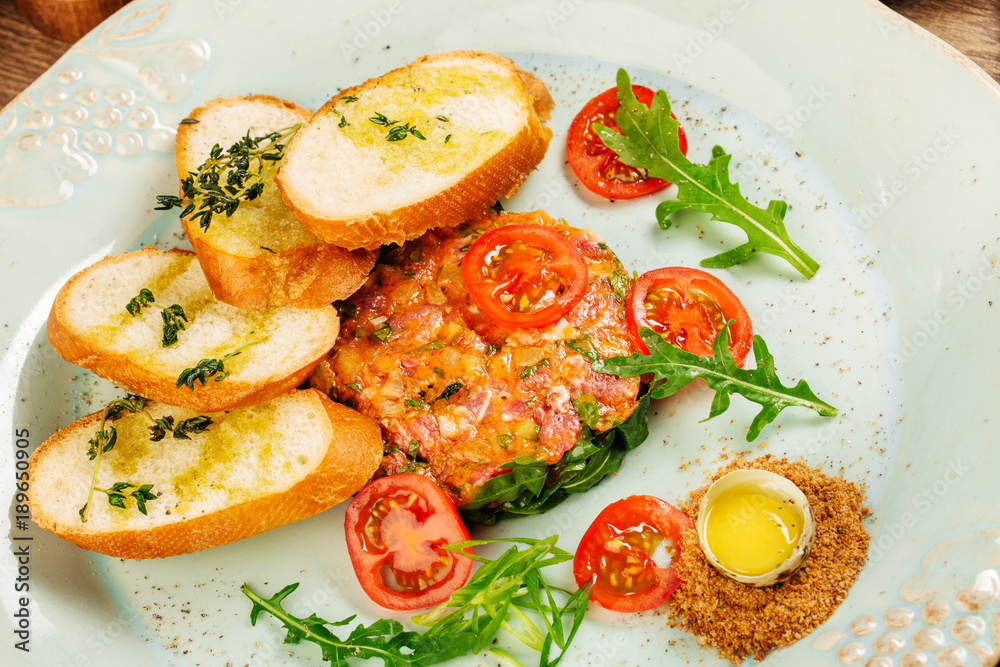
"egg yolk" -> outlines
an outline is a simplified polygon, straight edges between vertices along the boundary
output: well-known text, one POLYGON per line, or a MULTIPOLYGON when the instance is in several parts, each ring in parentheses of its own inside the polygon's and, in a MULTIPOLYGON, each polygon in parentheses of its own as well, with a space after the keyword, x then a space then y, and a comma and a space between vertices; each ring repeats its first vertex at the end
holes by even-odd
POLYGON ((705 537, 707 545, 719 563, 732 572, 744 576, 759 576, 775 570, 792 554, 800 539, 804 522, 802 510, 787 500, 775 496, 755 485, 744 484, 735 486, 722 492, 706 510, 705 537))

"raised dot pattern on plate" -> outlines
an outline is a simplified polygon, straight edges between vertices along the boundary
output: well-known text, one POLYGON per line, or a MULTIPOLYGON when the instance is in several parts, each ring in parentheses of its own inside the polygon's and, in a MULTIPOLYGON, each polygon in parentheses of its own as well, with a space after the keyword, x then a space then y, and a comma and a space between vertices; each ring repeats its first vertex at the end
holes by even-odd
MULTIPOLYGON (((40 86, 30 88, 7 107, 12 111, 11 123, 0 134, 0 168, 0 205, 23 206, 55 205, 72 197, 75 182, 91 176, 98 168, 97 158, 131 159, 146 150, 168 154, 173 152, 176 128, 160 124, 155 102, 174 104, 183 100, 190 90, 190 74, 206 65, 210 51, 202 40, 191 39, 158 40, 150 37, 173 7, 169 3, 118 15, 112 28, 98 29, 71 49, 65 58, 70 63, 44 76, 40 86), (120 59, 127 50, 131 65, 122 69, 120 59), (64 170, 47 168, 54 163, 66 166, 64 170), (6 144, 18 150, 6 150, 6 144)), ((170 114, 184 113, 172 108, 170 114)))
POLYGON ((824 630, 812 640, 812 649, 821 652, 833 651, 838 663, 848 665, 863 664, 867 667, 994 667, 1000 660, 1000 531, 980 531, 950 540, 930 550, 923 560, 921 573, 907 580, 900 588, 901 604, 894 605, 880 615, 862 614, 850 620, 846 628, 824 630), (978 560, 970 560, 967 554, 979 554, 978 560))

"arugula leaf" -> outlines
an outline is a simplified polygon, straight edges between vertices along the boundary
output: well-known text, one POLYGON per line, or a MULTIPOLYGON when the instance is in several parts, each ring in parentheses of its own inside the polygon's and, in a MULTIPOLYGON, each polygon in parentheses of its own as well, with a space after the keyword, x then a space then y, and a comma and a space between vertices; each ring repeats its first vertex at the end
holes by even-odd
POLYGON ((626 452, 635 448, 648 437, 647 413, 650 405, 649 392, 641 396, 633 413, 626 421, 603 434, 594 434, 588 427, 583 427, 577 442, 558 464, 551 467, 538 460, 518 459, 500 467, 511 471, 492 478, 481 486, 474 500, 461 509, 461 513, 466 519, 487 525, 509 518, 548 511, 573 494, 586 492, 606 476, 617 472, 626 452))
POLYGON ((580 417, 583 424, 592 429, 596 429, 600 419, 599 406, 594 396, 587 394, 583 394, 573 400, 573 405, 580 417))
POLYGON ((747 243, 702 261, 700 265, 710 268, 726 268, 742 262, 759 252, 771 254, 783 258, 807 278, 812 278, 820 265, 793 242, 786 231, 783 221, 788 205, 779 199, 770 201, 766 210, 749 203, 741 193, 738 184, 730 182, 729 165, 732 156, 718 146, 713 147, 712 158, 707 165, 694 164, 680 151, 678 143, 678 121, 670 116, 670 103, 664 90, 656 92, 649 108, 638 102, 632 91, 629 77, 624 69, 619 69, 617 77, 617 96, 620 104, 615 119, 624 134, 620 134, 599 123, 593 125, 596 134, 625 164, 646 170, 650 176, 664 179, 678 185, 677 201, 664 201, 657 207, 656 216, 661 228, 668 229, 671 223, 668 216, 679 210, 690 209, 711 214, 711 219, 739 226, 747 235, 747 243))
POLYGON ((255 626, 261 613, 272 614, 288 631, 284 642, 297 644, 304 640, 320 645, 323 658, 336 667, 347 667, 349 658, 381 660, 386 667, 434 665, 464 655, 480 652, 490 645, 502 627, 540 654, 539 667, 554 667, 559 663, 579 629, 586 611, 590 588, 589 583, 572 593, 546 583, 541 569, 572 560, 572 554, 556 546, 557 536, 542 540, 515 538, 500 540, 479 540, 443 545, 444 549, 478 561, 482 564, 465 585, 453 593, 450 599, 428 613, 413 617, 412 622, 427 627, 425 632, 405 631, 401 623, 391 619, 378 620, 367 626, 358 623, 343 640, 330 629, 350 625, 356 616, 330 622, 314 614, 302 619, 284 609, 283 602, 300 584, 290 584, 268 599, 258 595, 245 582, 241 590, 252 602, 250 621, 255 626), (496 559, 490 560, 464 552, 466 547, 500 542, 515 544, 496 559), (532 617, 541 618, 544 632, 538 627, 532 617), (509 623, 517 618, 517 628, 509 623), (516 544, 524 544, 527 548, 519 549, 516 544), (566 598, 561 605, 556 598, 566 598), (559 654, 550 658, 556 648, 559 654))
POLYGON ((280 620, 287 630, 285 643, 298 644, 304 639, 321 647, 323 659, 329 661, 333 667, 347 667, 349 658, 367 659, 372 658, 381 659, 384 665, 388 666, 420 664, 416 661, 417 650, 432 652, 437 644, 424 639, 420 633, 403 631, 402 625, 398 621, 390 619, 379 619, 367 627, 359 623, 343 641, 335 635, 325 626, 338 627, 348 625, 356 617, 352 616, 339 621, 328 621, 314 614, 306 618, 299 618, 282 607, 283 600, 298 588, 298 583, 289 585, 270 598, 264 598, 255 593, 245 582, 240 590, 252 601, 250 616, 251 624, 255 626, 261 613, 265 612, 280 620))
POLYGON ((836 416, 837 409, 818 398, 803 379, 793 387, 784 386, 775 373, 774 360, 761 336, 753 336, 753 346, 756 368, 748 370, 737 367, 728 347, 728 328, 734 322, 730 319, 719 333, 713 345, 714 357, 700 357, 669 344, 660 335, 645 327, 640 328, 640 335, 650 351, 649 356, 637 352, 629 357, 613 357, 593 363, 594 370, 624 377, 633 377, 652 372, 655 378, 650 389, 651 398, 662 398, 672 395, 699 376, 716 392, 707 421, 723 412, 730 406, 730 394, 737 393, 763 407, 753 420, 747 434, 747 441, 753 441, 767 424, 771 423, 784 408, 794 406, 809 408, 823 416, 836 416))

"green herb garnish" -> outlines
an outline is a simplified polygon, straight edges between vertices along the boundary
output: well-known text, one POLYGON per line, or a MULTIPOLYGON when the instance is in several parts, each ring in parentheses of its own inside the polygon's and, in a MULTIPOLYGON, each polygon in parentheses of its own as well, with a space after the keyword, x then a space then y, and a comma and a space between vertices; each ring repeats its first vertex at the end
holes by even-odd
POLYGON ((161 310, 161 316, 163 323, 161 342, 163 347, 168 347, 176 343, 178 339, 178 332, 185 329, 185 323, 188 321, 183 309, 179 304, 175 304, 161 310))
POLYGON ((220 359, 203 359, 199 361, 195 367, 185 369, 180 373, 176 382, 176 388, 186 386, 193 391, 195 382, 200 381, 203 386, 207 384, 208 379, 215 378, 217 382, 226 378, 229 374, 224 367, 224 361, 229 355, 220 359))
POLYGON ((384 343, 392 333, 392 329, 388 322, 384 322, 373 330, 370 335, 374 339, 382 343, 384 343))
POLYGON ((493 477, 482 485, 473 500, 462 508, 461 514, 469 520, 488 525, 500 520, 549 511, 573 494, 586 492, 605 477, 618 471, 625 454, 639 446, 648 436, 647 416, 651 397, 646 393, 639 400, 631 416, 625 421, 606 432, 599 434, 584 426, 574 447, 566 453, 558 464, 550 467, 540 460, 518 459, 500 467, 511 472, 493 477))
POLYGON ((247 349, 264 341, 254 340, 219 358, 201 359, 195 367, 185 369, 180 373, 176 382, 176 389, 186 385, 190 390, 194 391, 195 381, 200 381, 202 386, 206 386, 208 380, 213 378, 217 382, 222 381, 231 374, 225 368, 225 361, 240 354, 247 349))
POLYGON ((619 268, 615 268, 611 276, 607 279, 615 293, 621 303, 625 303, 632 286, 632 281, 627 272, 624 271, 619 268))
POLYGON ((418 408, 422 410, 430 410, 430 406, 424 401, 420 399, 404 399, 404 402, 407 407, 414 408, 418 408))
POLYGON ((344 95, 346 96, 342 96, 339 98, 345 102, 350 103, 357 102, 359 98, 355 96, 349 95, 344 95))
POLYGON ((185 329, 185 324, 189 321, 182 307, 178 304, 174 304, 168 307, 163 307, 156 304, 153 293, 147 288, 142 288, 137 295, 130 300, 126 306, 126 311, 133 317, 139 316, 144 308, 152 306, 160 309, 163 326, 161 340, 162 347, 168 347, 178 342, 178 332, 185 329))
POLYGON ((335 304, 339 317, 343 320, 356 318, 357 313, 357 306, 351 302, 345 301, 340 301, 335 304))
POLYGON ((131 393, 121 399, 113 400, 107 404, 102 412, 99 428, 88 442, 89 446, 87 453, 88 458, 94 461, 94 469, 86 502, 79 510, 81 522, 86 523, 93 497, 94 491, 105 493, 108 497, 109 504, 122 509, 127 509, 125 501, 128 496, 134 498, 141 513, 146 514, 145 501, 156 499, 150 491, 153 485, 127 482, 116 482, 108 489, 96 487, 97 479, 102 455, 112 450, 117 443, 117 428, 107 423, 117 421, 125 412, 144 415, 152 424, 149 428, 151 441, 161 441, 169 431, 175 439, 190 439, 190 434, 204 433, 213 422, 212 418, 201 415, 187 419, 175 424, 175 418, 169 415, 156 419, 147 411, 148 399, 131 393), (124 493, 128 488, 134 489, 130 492, 124 493))
POLYGON ((580 417, 582 423, 591 429, 596 429, 600 421, 599 406, 594 396, 587 394, 583 394, 573 400, 573 405, 580 417))
POLYGON ((154 296, 149 288, 142 288, 137 295, 130 300, 126 306, 126 311, 134 317, 141 313, 142 309, 152 304, 155 300, 154 296))
POLYGON ((379 112, 375 112, 375 116, 368 118, 371 122, 377 125, 388 127, 394 125, 400 121, 396 120, 389 120, 387 116, 379 112))
POLYGON ((367 626, 358 623, 343 640, 333 633, 334 629, 352 624, 354 616, 338 621, 327 621, 315 614, 302 618, 285 609, 282 602, 297 589, 298 584, 290 584, 270 598, 262 598, 245 583, 241 590, 251 601, 250 622, 255 625, 261 613, 271 614, 288 630, 284 642, 296 644, 304 640, 317 644, 331 667, 347 667, 350 659, 379 659, 387 667, 414 665, 433 665, 465 655, 478 653, 490 646, 501 627, 528 647, 539 652, 539 667, 555 667, 564 656, 583 620, 591 585, 586 584, 572 594, 547 582, 543 574, 544 568, 573 560, 573 555, 556 546, 556 536, 543 539, 513 538, 502 540, 478 540, 442 545, 445 550, 479 561, 481 565, 463 587, 453 593, 450 599, 430 612, 413 618, 414 623, 428 628, 422 632, 404 630, 400 621, 380 618, 367 626), (498 559, 491 560, 465 553, 462 549, 491 543, 514 543, 498 559))
POLYGON ((680 150, 678 142, 679 122, 670 116, 670 103, 665 91, 656 92, 649 107, 638 102, 632 91, 629 77, 624 69, 619 69, 617 77, 617 94, 619 106, 615 119, 621 133, 594 122, 594 131, 624 164, 646 170, 650 177, 662 178, 678 185, 677 200, 664 201, 656 208, 656 217, 661 227, 666 230, 671 224, 670 215, 678 210, 689 209, 711 214, 711 219, 736 225, 747 234, 747 243, 702 261, 700 265, 710 268, 725 268, 741 263, 757 253, 767 253, 783 258, 807 278, 812 278, 820 265, 793 242, 786 231, 783 220, 787 211, 787 202, 772 199, 765 210, 748 202, 741 193, 738 184, 730 182, 729 165, 732 156, 718 146, 713 147, 712 159, 705 165, 693 163, 680 150))
POLYGON ((155 442, 163 439, 167 433, 171 433, 174 439, 190 439, 190 435, 204 433, 214 422, 209 416, 200 415, 175 423, 175 417, 168 415, 158 419, 154 419, 154 424, 149 427, 151 432, 150 440, 155 442))
POLYGON ((655 374, 649 393, 654 399, 672 395, 699 376, 716 392, 707 420, 720 415, 730 406, 730 394, 737 393, 763 406, 748 428, 747 441, 753 441, 766 425, 772 422, 784 408, 794 406, 808 408, 823 416, 835 416, 838 410, 818 398, 803 379, 793 387, 785 387, 775 373, 774 360, 761 336, 753 336, 753 347, 756 369, 748 370, 737 367, 728 347, 728 328, 734 321, 730 320, 719 332, 713 345, 714 357, 700 357, 669 344, 660 335, 645 327, 640 329, 640 336, 650 351, 649 355, 637 353, 627 357, 614 357, 596 362, 593 366, 594 371, 632 378, 649 372, 655 374))
POLYGON ((359 395, 363 394, 362 393, 362 387, 360 381, 356 381, 351 383, 346 383, 345 386, 353 391, 359 395))
POLYGON ((388 141, 400 141, 411 135, 421 140, 425 140, 426 138, 417 128, 407 123, 403 125, 396 125, 389 130, 386 137, 388 141))
POLYGON ((156 500, 156 495, 151 492, 152 484, 136 484, 129 482, 115 482, 110 489, 95 488, 94 490, 106 494, 110 505, 123 509, 127 509, 126 502, 126 498, 130 497, 135 499, 137 508, 143 515, 147 515, 146 500, 156 500), (129 488, 134 489, 130 492, 126 493, 129 488))
POLYGON ((598 360, 599 356, 597 352, 592 347, 591 336, 585 333, 581 338, 572 340, 565 341, 565 345, 570 349, 582 355, 588 361, 592 363, 598 360))
POLYGON ((408 354, 416 353, 435 350, 444 348, 443 342, 439 340, 435 340, 420 346, 409 351, 408 354))
POLYGON ((260 137, 251 138, 249 133, 225 151, 217 144, 211 149, 209 158, 194 172, 189 173, 181 182, 181 196, 167 195, 157 195, 158 210, 182 209, 181 216, 199 224, 204 231, 209 230, 214 214, 224 214, 228 217, 232 216, 242 201, 251 201, 260 196, 266 185, 274 176, 291 140, 302 124, 298 123, 260 137))
POLYGON ((522 371, 519 375, 519 379, 527 379, 531 377, 540 369, 549 365, 549 361, 546 357, 540 360, 540 361, 533 365, 524 367, 522 371))
POLYGON ((437 402, 439 400, 443 400, 447 402, 449 398, 458 392, 464 385, 462 381, 459 380, 448 385, 442 392, 433 402, 437 402))

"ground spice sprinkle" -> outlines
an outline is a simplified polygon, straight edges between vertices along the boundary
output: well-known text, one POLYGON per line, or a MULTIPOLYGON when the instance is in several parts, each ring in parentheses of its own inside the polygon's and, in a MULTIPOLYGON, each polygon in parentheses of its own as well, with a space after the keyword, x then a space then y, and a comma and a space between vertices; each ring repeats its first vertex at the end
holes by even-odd
MULTIPOLYGON (((669 602, 670 614, 669 624, 692 633, 703 643, 715 647, 722 656, 737 664, 750 655, 761 661, 770 651, 793 643, 806 635, 826 620, 844 599, 866 560, 869 537, 863 524, 869 510, 865 505, 863 488, 840 477, 832 477, 799 461, 793 462, 768 455, 752 460, 736 460, 714 474, 712 481, 736 469, 762 469, 784 476, 800 488, 808 500, 814 515, 816 536, 811 552, 799 570, 788 580, 770 587, 758 588, 734 582, 715 570, 702 553, 695 529, 685 532, 679 564, 683 584, 669 602)), ((711 483, 693 492, 681 508, 695 523, 700 500, 711 483)))

